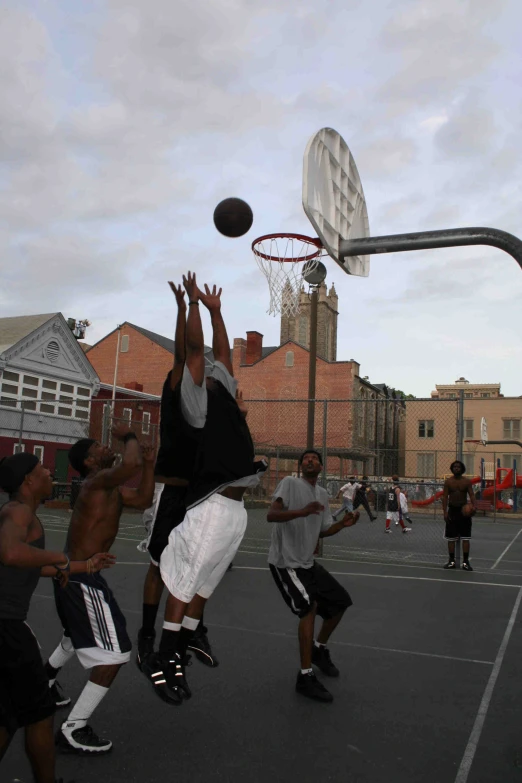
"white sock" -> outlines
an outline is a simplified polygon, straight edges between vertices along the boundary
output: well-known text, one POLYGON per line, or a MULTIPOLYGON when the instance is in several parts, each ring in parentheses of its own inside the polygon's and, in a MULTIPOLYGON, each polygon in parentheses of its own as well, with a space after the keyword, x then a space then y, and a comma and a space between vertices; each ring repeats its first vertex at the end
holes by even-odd
MULTIPOLYGON (((51 655, 48 661, 49 665, 54 669, 59 670, 74 656, 75 652, 70 638, 64 635, 59 645, 51 655)), ((54 685, 56 678, 49 680, 49 688, 54 685)))
POLYGON ((301 674, 307 675, 305 674, 313 673, 313 669, 311 668, 307 669, 301 669, 301 674))
POLYGON ((163 625, 163 629, 178 632, 181 630, 181 624, 164 621, 163 625))
POLYGON ((88 681, 72 710, 65 724, 75 722, 74 729, 81 728, 86 725, 87 721, 107 693, 109 689, 88 681))
POLYGON ((189 630, 195 631, 197 628, 199 624, 200 620, 186 616, 183 619, 182 623, 182 627, 183 627, 189 630))
POLYGON ((316 641, 314 641, 314 645, 315 647, 320 649, 326 647, 326 645, 318 642, 316 641))

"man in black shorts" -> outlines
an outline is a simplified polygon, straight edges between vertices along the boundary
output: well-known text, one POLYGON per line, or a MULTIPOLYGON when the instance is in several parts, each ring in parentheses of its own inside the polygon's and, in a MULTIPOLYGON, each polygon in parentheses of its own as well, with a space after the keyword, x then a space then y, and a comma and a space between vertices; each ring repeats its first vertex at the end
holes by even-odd
POLYGON ((367 491, 369 487, 368 477, 363 475, 361 483, 359 483, 354 496, 353 503, 353 509, 356 511, 361 504, 366 511, 370 520, 371 521, 375 521, 378 517, 372 514, 369 504, 367 495, 367 491))
POLYGON ((0 508, 0 762, 3 757, 16 730, 25 727, 25 745, 36 783, 55 783, 55 755, 53 731, 53 717, 55 705, 48 683, 37 640, 26 622, 30 601, 41 575, 58 579, 63 587, 71 574, 108 567, 116 560, 110 554, 96 555, 88 562, 70 562, 63 552, 45 550, 45 534, 36 511, 41 502, 52 494, 52 481, 49 470, 45 469, 33 454, 20 453, 0 461, 0 489, 8 493, 10 500, 0 508))
MULTIPOLYGON (((174 364, 165 381, 162 392, 160 416, 160 444, 155 467, 155 487, 153 505, 143 514, 148 536, 143 546, 149 553, 151 562, 146 576, 143 593, 142 626, 138 633, 138 643, 137 664, 140 669, 146 656, 153 652, 156 634, 155 625, 160 601, 164 586, 159 567, 161 555, 167 544, 171 530, 183 521, 186 511, 186 495, 194 464, 200 431, 191 428, 181 419, 180 398, 180 384, 186 359, 186 305, 183 286, 168 282, 176 298, 178 308, 175 337, 174 364)), ((211 667, 219 665, 210 645, 202 617, 189 646, 199 660, 211 667)))
POLYGON ((460 539, 462 543, 463 556, 462 569, 466 571, 474 570, 469 562, 470 543, 472 524, 472 517, 476 512, 475 499, 471 480, 464 476, 466 467, 459 459, 451 464, 450 469, 453 475, 445 480, 443 491, 443 508, 445 523, 445 538, 448 542, 449 560, 444 566, 445 569, 455 569, 455 542, 460 539), (471 515, 463 515, 463 507, 469 503, 471 507, 471 515))
POLYGON ((333 696, 314 675, 312 664, 329 677, 339 677, 339 671, 332 661, 326 644, 352 601, 347 591, 323 566, 314 561, 314 552, 319 537, 329 537, 356 523, 360 513, 347 512, 339 522, 334 522, 329 506, 328 492, 316 483, 322 468, 321 455, 314 450, 306 450, 300 458, 301 478, 285 477, 276 488, 267 517, 268 522, 274 523, 268 560, 272 575, 287 605, 300 619, 298 630, 301 664, 301 669, 297 677, 296 692, 313 699, 326 702, 333 702, 333 696), (322 626, 314 642, 314 629, 316 613, 323 618, 322 626))

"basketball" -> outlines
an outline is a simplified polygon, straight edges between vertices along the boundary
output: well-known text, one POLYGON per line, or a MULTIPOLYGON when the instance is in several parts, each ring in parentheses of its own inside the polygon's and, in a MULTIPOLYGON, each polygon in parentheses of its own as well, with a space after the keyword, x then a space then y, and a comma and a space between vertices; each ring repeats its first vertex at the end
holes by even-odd
POLYGON ((253 213, 250 205, 241 199, 232 197, 221 201, 215 208, 213 217, 215 226, 220 233, 228 237, 240 237, 247 233, 252 225, 253 221, 253 213))
POLYGON ((468 504, 464 505, 462 509, 462 514, 467 517, 470 517, 474 515, 474 510, 472 505, 468 503, 468 504))

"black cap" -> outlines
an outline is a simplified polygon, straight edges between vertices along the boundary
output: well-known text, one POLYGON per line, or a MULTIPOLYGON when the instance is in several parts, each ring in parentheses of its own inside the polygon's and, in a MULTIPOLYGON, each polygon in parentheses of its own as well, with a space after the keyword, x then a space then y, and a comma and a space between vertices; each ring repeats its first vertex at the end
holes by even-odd
POLYGON ((0 488, 9 494, 13 494, 19 489, 27 475, 34 470, 39 461, 35 455, 23 452, 5 458, 0 461, 0 488))

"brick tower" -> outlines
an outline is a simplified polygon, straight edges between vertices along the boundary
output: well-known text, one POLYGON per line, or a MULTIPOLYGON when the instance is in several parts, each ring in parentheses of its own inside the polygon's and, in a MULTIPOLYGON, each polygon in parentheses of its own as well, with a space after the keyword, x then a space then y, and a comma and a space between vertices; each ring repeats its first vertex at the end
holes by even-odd
MULTIPOLYGON (((338 297, 333 283, 328 293, 326 283, 322 282, 318 289, 318 321, 317 352, 318 356, 329 361, 336 361, 337 341, 338 297)), ((311 303, 308 295, 303 288, 301 292, 300 312, 295 316, 281 316, 280 345, 289 339, 309 349, 310 343, 310 315, 311 303)))

